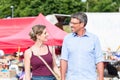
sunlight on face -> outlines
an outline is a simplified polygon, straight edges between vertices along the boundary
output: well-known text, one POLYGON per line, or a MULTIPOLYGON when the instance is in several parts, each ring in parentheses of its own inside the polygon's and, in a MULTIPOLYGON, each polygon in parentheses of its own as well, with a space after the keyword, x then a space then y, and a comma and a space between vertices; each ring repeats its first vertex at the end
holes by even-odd
POLYGON ((47 29, 44 29, 42 34, 40 35, 38 35, 38 39, 39 39, 44 42, 45 41, 49 40, 48 39, 47 36, 48 38, 48 34, 46 30, 47 29))
POLYGON ((41 37, 43 41, 47 41, 48 39, 47 40, 48 34, 46 30, 45 28, 43 32, 41 35, 41 37))
POLYGON ((72 32, 76 32, 77 33, 81 28, 80 23, 81 23, 78 19, 74 18, 72 18, 70 22, 70 25, 72 32))

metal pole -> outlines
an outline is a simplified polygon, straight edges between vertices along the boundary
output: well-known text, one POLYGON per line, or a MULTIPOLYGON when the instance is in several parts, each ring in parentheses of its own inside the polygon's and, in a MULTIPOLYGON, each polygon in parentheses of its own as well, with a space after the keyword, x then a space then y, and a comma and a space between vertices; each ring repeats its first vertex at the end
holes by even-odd
POLYGON ((119 8, 119 13, 120 11, 120 6, 119 8))
POLYGON ((14 6, 10 6, 12 15, 11 17, 13 18, 14 16, 14 6))
POLYGON ((87 0, 86 5, 86 12, 88 12, 89 8, 89 4, 87 0))
POLYGON ((89 5, 88 0, 81 0, 82 2, 86 2, 86 6, 85 9, 86 7, 86 11, 87 13, 89 9, 89 5))

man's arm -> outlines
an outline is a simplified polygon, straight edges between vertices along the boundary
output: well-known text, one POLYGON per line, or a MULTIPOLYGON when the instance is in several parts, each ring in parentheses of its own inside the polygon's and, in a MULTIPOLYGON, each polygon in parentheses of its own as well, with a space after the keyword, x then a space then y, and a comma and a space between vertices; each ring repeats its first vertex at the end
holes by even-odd
POLYGON ((98 78, 98 80, 104 80, 104 66, 103 62, 99 62, 97 65, 98 78))
POLYGON ((66 60, 61 59, 60 62, 60 66, 61 76, 61 80, 65 80, 66 76, 66 74, 68 63, 66 60))

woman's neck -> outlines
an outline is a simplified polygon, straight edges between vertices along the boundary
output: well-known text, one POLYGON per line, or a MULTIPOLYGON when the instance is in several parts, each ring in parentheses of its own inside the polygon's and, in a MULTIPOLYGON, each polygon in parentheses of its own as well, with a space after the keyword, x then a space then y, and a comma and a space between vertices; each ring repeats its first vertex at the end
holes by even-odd
POLYGON ((42 48, 41 47, 43 46, 43 42, 37 42, 33 45, 36 47, 42 48))

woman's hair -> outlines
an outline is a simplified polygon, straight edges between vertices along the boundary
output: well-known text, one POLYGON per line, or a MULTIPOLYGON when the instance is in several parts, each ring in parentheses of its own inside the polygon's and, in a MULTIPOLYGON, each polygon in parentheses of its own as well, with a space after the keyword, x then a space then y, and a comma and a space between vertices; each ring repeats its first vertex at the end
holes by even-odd
POLYGON ((40 35, 44 32, 42 31, 47 27, 43 25, 36 25, 34 26, 33 26, 31 31, 30 31, 29 35, 33 41, 36 41, 37 39, 36 35, 40 35))

